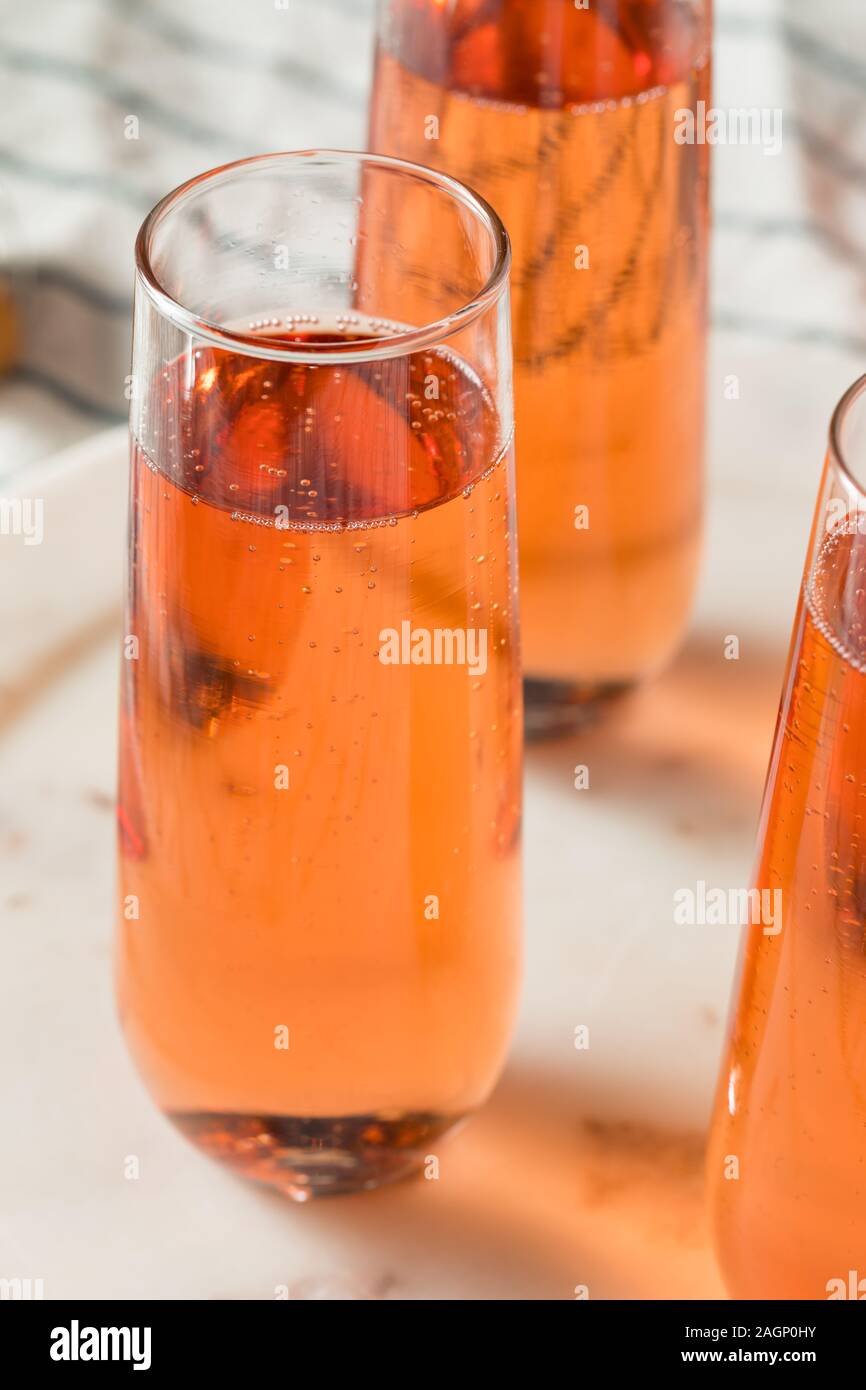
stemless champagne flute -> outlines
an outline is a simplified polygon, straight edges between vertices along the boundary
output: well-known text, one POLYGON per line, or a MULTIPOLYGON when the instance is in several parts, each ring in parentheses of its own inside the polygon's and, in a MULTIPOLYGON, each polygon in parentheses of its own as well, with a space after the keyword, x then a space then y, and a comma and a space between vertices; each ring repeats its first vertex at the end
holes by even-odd
POLYGON ((707 145, 677 141, 682 113, 709 97, 710 0, 596 0, 581 8, 566 0, 381 0, 369 148, 432 164, 476 187, 498 209, 512 239, 521 603, 529 724, 539 730, 578 717, 586 705, 657 670, 673 653, 686 623, 695 577, 701 514, 707 238, 707 145))
POLYGON ((864 1296, 866 1274, 866 492, 866 376, 846 394, 835 413, 793 636, 763 806, 755 887, 762 895, 745 934, 732 1026, 719 1084, 708 1162, 710 1192, 718 1254, 730 1291, 736 1297, 808 1299, 864 1296), (850 1272, 855 1271, 855 1293, 849 1293, 850 1272))
POLYGON ((158 1105, 205 1151, 295 1197, 374 1186, 419 1166, 440 1134, 486 1099, 503 1060, 515 1006, 518 972, 521 699, 516 604, 507 237, 494 211, 455 181, 400 161, 347 153, 308 152, 253 158, 195 178, 160 202, 137 239, 129 582, 122 706, 118 987, 123 1026, 133 1055, 158 1105), (419 214, 417 235, 396 234, 392 215, 405 199, 419 214))

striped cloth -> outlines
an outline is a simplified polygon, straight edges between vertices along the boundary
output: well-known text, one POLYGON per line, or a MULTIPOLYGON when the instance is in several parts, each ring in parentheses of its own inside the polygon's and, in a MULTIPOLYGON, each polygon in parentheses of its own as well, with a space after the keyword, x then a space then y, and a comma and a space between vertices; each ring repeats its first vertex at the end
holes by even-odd
POLYGON ((211 166, 264 151, 322 146, 358 148, 364 142, 373 27, 373 0, 195 0, 25 0, 0 0, 0 259, 11 275, 19 338, 16 367, 0 381, 0 480, 98 428, 125 419, 124 377, 129 370, 133 241, 148 208, 173 186, 211 166))
MULTIPOLYGON (((0 0, 0 267, 11 279, 20 339, 13 369, 0 380, 0 480, 126 413, 123 386, 129 363, 132 251, 135 232, 148 208, 168 189, 205 168, 255 152, 316 146, 357 147, 363 143, 374 17, 373 0, 67 0, 0 0)), ((774 376, 751 384, 766 393, 782 430, 788 417, 774 396, 774 380, 787 380, 792 400, 826 418, 836 395, 866 363, 866 322, 862 312, 866 242, 866 7, 857 0, 718 0, 716 105, 783 108, 784 136, 781 155, 720 148, 715 163, 714 321, 721 365, 746 358, 774 376)))

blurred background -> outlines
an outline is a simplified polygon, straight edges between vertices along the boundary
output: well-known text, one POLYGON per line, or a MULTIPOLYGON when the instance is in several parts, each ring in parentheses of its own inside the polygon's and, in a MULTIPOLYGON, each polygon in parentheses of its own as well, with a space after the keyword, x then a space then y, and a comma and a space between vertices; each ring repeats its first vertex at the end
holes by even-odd
POLYGON ((527 970, 522 1017, 507 1073, 489 1106, 443 1150, 442 1179, 301 1209, 245 1187, 186 1147, 154 1110, 127 1060, 114 1018, 110 976, 117 641, 125 526, 126 444, 133 240, 146 211, 169 189, 197 172, 256 152, 309 147, 364 147, 374 21, 373 0, 40 0, 0 2, 0 498, 41 500, 45 525, 41 544, 0 533, 0 973, 3 1018, 0 1081, 7 1133, 0 1157, 0 1277, 43 1278, 46 1297, 271 1298, 279 1285, 294 1298, 569 1299, 584 1284, 593 1298, 721 1296, 704 1223, 701 1162, 737 948, 737 928, 673 925, 672 893, 697 882, 732 888, 748 882, 757 813, 830 413, 843 389, 866 368, 866 17, 858 0, 717 0, 715 105, 783 109, 782 151, 719 147, 714 153, 714 221, 706 540, 702 584, 688 643, 672 669, 585 732, 529 750, 526 833, 527 970), (574 791, 575 765, 590 766, 590 791, 574 791), (126 1156, 140 1157, 141 1179, 124 1179, 126 1156), (589 1027, 590 1049, 574 1049, 578 1026, 589 1027), (739 638, 739 661, 724 658, 728 636, 739 638))

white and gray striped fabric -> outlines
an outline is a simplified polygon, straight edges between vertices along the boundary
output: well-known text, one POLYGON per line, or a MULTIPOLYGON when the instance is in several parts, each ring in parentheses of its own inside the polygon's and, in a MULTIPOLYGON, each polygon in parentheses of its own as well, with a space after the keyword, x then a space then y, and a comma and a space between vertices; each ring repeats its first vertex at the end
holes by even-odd
POLYGON ((311 146, 356 147, 363 145, 373 26, 373 0, 186 0, 183 6, 166 0, 0 0, 0 253, 11 275, 22 341, 15 369, 0 382, 0 479, 102 426, 125 418, 124 377, 129 370, 133 242, 146 211, 167 191, 194 173, 249 154, 311 146))
MULTIPOLYGON (((102 0, 0 0, 0 255, 12 282, 22 339, 14 369, 0 383, 0 480, 126 413, 122 382, 128 370, 133 241, 142 217, 159 196, 193 173, 231 159, 267 150, 363 144, 374 19, 374 0, 102 0)), ((866 363, 866 6, 852 0, 718 0, 716 104, 781 108, 785 114, 782 152, 716 150, 715 172, 714 321, 720 373, 732 362, 774 363, 774 376, 759 384, 780 419, 808 409, 826 418, 835 396, 866 363)))

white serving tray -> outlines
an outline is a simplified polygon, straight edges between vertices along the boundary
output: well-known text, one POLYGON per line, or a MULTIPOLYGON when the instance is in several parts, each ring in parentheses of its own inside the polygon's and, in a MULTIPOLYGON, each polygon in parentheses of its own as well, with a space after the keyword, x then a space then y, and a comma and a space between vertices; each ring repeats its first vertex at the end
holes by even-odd
POLYGON ((591 1297, 713 1297, 722 1294, 703 1227, 701 1156, 736 948, 737 930, 673 925, 672 892, 701 878, 725 887, 744 882, 778 692, 788 615, 775 645, 749 641, 737 667, 721 659, 717 616, 707 609, 676 667, 585 733, 528 750, 526 811, 526 978, 523 1012, 506 1075, 487 1108, 442 1148, 440 1179, 299 1208, 234 1179, 191 1150, 151 1106, 126 1056, 114 1016, 109 967, 113 904, 115 713, 127 469, 125 432, 112 431, 67 451, 37 472, 45 519, 44 544, 27 548, 6 536, 0 549, 3 713, 0 729, 0 865, 3 912, 0 969, 5 1045, 0 1052, 0 1082, 6 1118, 0 1164, 3 1276, 43 1278, 46 1297, 270 1298, 284 1285, 294 1298, 573 1298, 575 1285, 589 1285, 591 1297), (591 791, 573 790, 575 764, 590 766, 591 791), (590 1050, 574 1050, 574 1029, 589 1026, 590 1050), (141 1160, 138 1181, 123 1177, 129 1154, 141 1160))

